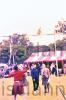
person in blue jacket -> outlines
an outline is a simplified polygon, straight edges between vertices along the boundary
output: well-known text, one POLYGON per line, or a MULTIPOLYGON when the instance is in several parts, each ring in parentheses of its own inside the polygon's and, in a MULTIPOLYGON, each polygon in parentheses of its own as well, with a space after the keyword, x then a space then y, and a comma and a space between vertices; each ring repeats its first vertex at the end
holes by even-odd
POLYGON ((38 89, 39 87, 39 71, 36 67, 36 64, 32 64, 31 70, 31 74, 33 83, 33 87, 34 93, 35 94, 39 93, 38 89))

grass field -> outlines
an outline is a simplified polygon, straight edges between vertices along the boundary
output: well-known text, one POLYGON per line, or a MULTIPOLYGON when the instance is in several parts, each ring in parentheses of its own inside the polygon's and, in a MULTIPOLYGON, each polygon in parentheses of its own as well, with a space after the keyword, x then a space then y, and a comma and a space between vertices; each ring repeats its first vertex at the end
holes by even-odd
MULTIPOLYGON (((27 95, 27 100, 41 100, 39 99, 44 100, 61 100, 59 99, 63 100, 64 100, 64 99, 59 89, 59 86, 61 90, 64 90, 64 95, 66 92, 66 75, 65 77, 64 75, 59 77, 51 76, 50 81, 50 93, 45 94, 44 95, 43 88, 41 80, 41 75, 40 78, 40 95, 35 96, 32 94, 33 88, 32 84, 32 80, 30 76, 27 77, 29 84, 29 95, 27 95)), ((0 100, 13 100, 13 96, 11 95, 11 91, 13 83, 13 78, 3 79, 5 78, 1 79, 0 80, 0 100)), ((22 96, 19 96, 18 94, 17 99, 18 100, 22 100, 22 96)))

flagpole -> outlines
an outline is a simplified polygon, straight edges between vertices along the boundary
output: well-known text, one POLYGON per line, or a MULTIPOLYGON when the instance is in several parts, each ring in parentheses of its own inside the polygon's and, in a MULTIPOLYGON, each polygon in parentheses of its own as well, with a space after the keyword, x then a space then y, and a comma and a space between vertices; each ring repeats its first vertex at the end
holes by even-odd
POLYGON ((9 62, 9 66, 11 64, 11 60, 12 52, 12 43, 11 45, 12 41, 11 36, 10 37, 10 53, 9 62))
POLYGON ((56 63, 57 73, 57 77, 58 75, 58 64, 57 55, 56 44, 56 33, 54 33, 54 39, 55 47, 55 51, 56 63))

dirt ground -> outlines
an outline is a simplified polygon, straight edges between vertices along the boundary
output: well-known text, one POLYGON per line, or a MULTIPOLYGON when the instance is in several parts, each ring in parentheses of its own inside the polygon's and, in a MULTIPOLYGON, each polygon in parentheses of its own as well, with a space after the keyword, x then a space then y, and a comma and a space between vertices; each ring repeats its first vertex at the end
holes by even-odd
MULTIPOLYGON (((32 84, 32 80, 30 76, 27 77, 29 84, 29 94, 27 95, 27 99, 25 100, 41 100, 39 99, 44 100, 61 100, 59 99, 63 100, 64 100, 64 99, 60 91, 59 90, 59 85, 60 87, 60 88, 64 90, 64 93, 66 93, 66 75, 65 77, 64 75, 59 77, 51 76, 50 81, 50 93, 44 94, 43 89, 41 78, 41 75, 40 78, 40 94, 36 96, 35 97, 32 93, 33 88, 32 84)), ((7 78, 9 79, 2 78, 4 79, 0 79, 0 100, 13 100, 13 96, 11 95, 11 91, 13 83, 13 78, 7 78)), ((23 97, 18 95, 17 98, 17 100, 24 100, 21 98, 23 97)))

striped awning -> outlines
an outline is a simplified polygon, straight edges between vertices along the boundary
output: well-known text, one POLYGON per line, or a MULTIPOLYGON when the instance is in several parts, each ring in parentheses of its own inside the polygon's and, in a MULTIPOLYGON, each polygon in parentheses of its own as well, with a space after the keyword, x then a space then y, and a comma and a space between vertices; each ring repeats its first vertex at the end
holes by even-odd
POLYGON ((59 60, 58 61, 66 60, 66 51, 59 51, 53 52, 55 51, 51 51, 49 52, 40 52, 32 53, 30 57, 23 62, 28 63, 39 62, 43 62, 43 61, 47 62, 59 60))

